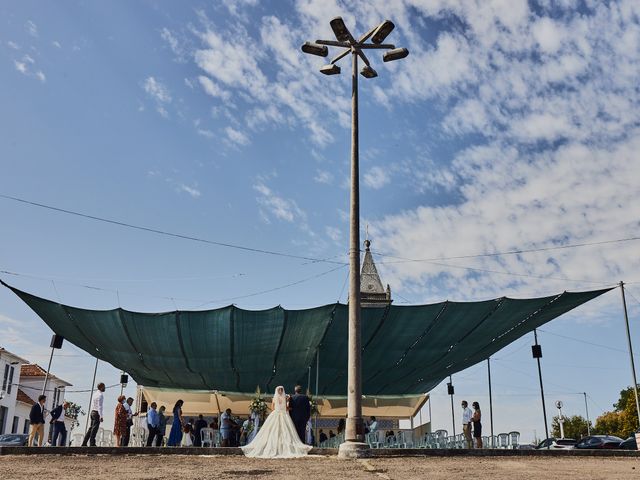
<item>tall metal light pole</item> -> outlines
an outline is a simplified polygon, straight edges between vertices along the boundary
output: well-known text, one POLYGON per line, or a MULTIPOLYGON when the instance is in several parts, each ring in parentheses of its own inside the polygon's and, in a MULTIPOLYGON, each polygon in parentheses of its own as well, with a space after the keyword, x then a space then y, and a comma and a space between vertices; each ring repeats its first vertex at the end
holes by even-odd
POLYGON ((632 387, 635 397, 636 406, 636 410, 638 417, 638 423, 640 427, 640 403, 638 391, 638 386, 634 359, 631 339, 626 301, 624 288, 624 284, 621 280, 619 284, 621 291, 622 299, 626 330, 630 360, 632 377, 632 387))
POLYGON ((320 72, 327 75, 339 74, 342 69, 335 63, 351 53, 352 59, 352 120, 351 143, 351 191, 350 214, 350 244, 349 249, 350 263, 349 288, 348 361, 347 417, 344 443, 340 445, 339 456, 349 458, 367 456, 368 446, 364 441, 364 423, 362 417, 361 341, 360 312, 360 253, 359 176, 359 139, 358 116, 358 56, 365 64, 360 73, 366 78, 375 78, 378 74, 371 66, 363 50, 370 49, 387 49, 383 56, 384 62, 405 58, 409 53, 406 48, 396 48, 395 45, 382 43, 396 26, 388 20, 373 28, 358 40, 353 37, 341 17, 336 17, 329 22, 337 40, 316 40, 316 42, 306 42, 302 47, 302 52, 323 57, 328 56, 328 46, 340 47, 345 49, 331 60, 329 64, 320 68, 320 72), (366 43, 370 38, 372 43, 366 43))

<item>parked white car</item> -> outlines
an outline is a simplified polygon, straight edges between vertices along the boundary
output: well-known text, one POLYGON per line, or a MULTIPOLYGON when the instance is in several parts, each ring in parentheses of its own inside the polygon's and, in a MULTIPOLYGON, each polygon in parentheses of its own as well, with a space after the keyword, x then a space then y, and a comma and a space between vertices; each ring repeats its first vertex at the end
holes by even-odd
POLYGON ((552 437, 542 441, 535 449, 547 449, 547 447, 550 449, 574 449, 577 442, 575 439, 565 438, 561 438, 557 439, 552 437))

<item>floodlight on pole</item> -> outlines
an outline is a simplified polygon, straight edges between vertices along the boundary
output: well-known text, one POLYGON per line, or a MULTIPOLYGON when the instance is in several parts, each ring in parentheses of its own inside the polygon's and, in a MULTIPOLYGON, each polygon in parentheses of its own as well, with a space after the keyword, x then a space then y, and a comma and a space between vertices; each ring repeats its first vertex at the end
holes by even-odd
POLYGON ((306 42, 301 48, 304 53, 310 54, 318 56, 324 57, 328 56, 328 50, 327 46, 320 45, 312 42, 306 42))
POLYGON ((334 64, 328 64, 320 68, 320 72, 326 75, 333 75, 340 74, 342 69, 338 66, 334 64))
POLYGON ((347 413, 345 435, 345 441, 339 446, 339 456, 343 458, 354 458, 366 456, 369 446, 365 443, 364 422, 362 416, 362 372, 361 357, 362 349, 360 315, 360 219, 359 196, 359 138, 358 105, 358 57, 365 63, 359 74, 368 79, 377 77, 377 72, 372 68, 364 50, 391 50, 397 53, 387 60, 385 55, 384 61, 399 59, 408 56, 408 49, 396 49, 395 45, 382 43, 395 26, 388 20, 370 30, 357 41, 349 31, 341 17, 336 17, 329 22, 337 40, 317 40, 313 43, 307 42, 302 48, 303 52, 318 55, 320 46, 344 48, 345 49, 332 59, 330 64, 320 68, 320 72, 326 75, 335 75, 341 72, 336 63, 350 53, 352 60, 352 108, 351 155, 350 222, 349 259, 348 344, 347 413), (370 37, 372 43, 367 43, 370 37))
POLYGON ((343 21, 342 17, 336 17, 330 21, 330 25, 335 35, 337 40, 341 42, 345 42, 354 43, 355 40, 343 21))
POLYGON ((407 57, 409 53, 406 48, 398 48, 385 52, 383 55, 383 61, 386 62, 398 60, 407 57))
POLYGON ((381 44, 392 31, 395 27, 394 23, 389 20, 386 20, 378 26, 374 32, 371 38, 372 43, 377 44, 381 44))
POLYGON ((366 78, 374 78, 378 76, 377 72, 371 67, 369 66, 365 66, 361 71, 361 75, 366 78))

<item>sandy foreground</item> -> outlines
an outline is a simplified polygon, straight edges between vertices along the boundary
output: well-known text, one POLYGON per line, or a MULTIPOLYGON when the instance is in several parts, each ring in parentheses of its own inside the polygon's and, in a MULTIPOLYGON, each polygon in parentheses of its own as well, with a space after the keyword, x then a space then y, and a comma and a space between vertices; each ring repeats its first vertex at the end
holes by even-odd
POLYGON ((328 480, 343 479, 444 479, 448 480, 466 478, 499 480, 538 479, 592 479, 621 480, 640 479, 640 458, 607 458, 589 457, 567 458, 510 457, 402 458, 381 458, 361 460, 341 460, 336 457, 312 456, 300 459, 286 460, 272 460, 250 459, 238 456, 187 456, 173 455, 164 457, 154 456, 9 456, 0 456, 0 480, 53 478, 60 479, 112 479, 132 480, 143 479, 200 480, 216 478, 227 479, 252 479, 275 478, 279 480, 328 480))

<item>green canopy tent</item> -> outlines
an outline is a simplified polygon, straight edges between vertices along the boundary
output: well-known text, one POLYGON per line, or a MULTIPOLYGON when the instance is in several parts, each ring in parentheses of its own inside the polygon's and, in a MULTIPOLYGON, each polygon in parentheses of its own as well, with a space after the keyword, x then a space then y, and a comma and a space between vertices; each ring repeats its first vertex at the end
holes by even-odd
MULTIPOLYGON (((159 313, 136 313, 119 308, 105 311, 83 309, 65 305, 32 295, 2 282, 34 310, 53 331, 88 353, 130 374, 137 383, 148 387, 250 394, 259 386, 263 392, 271 392, 276 385, 307 384, 309 370, 319 357, 319 396, 323 398, 345 397, 347 388, 347 306, 339 303, 302 310, 290 310, 279 307, 253 312, 233 306, 204 311, 178 311, 159 313)), ((501 298, 476 302, 443 302, 435 304, 362 309, 362 363, 363 395, 382 398, 420 395, 428 392, 448 376, 480 362, 527 333, 609 290, 609 289, 572 293, 566 292, 546 297, 526 299, 501 298)))

